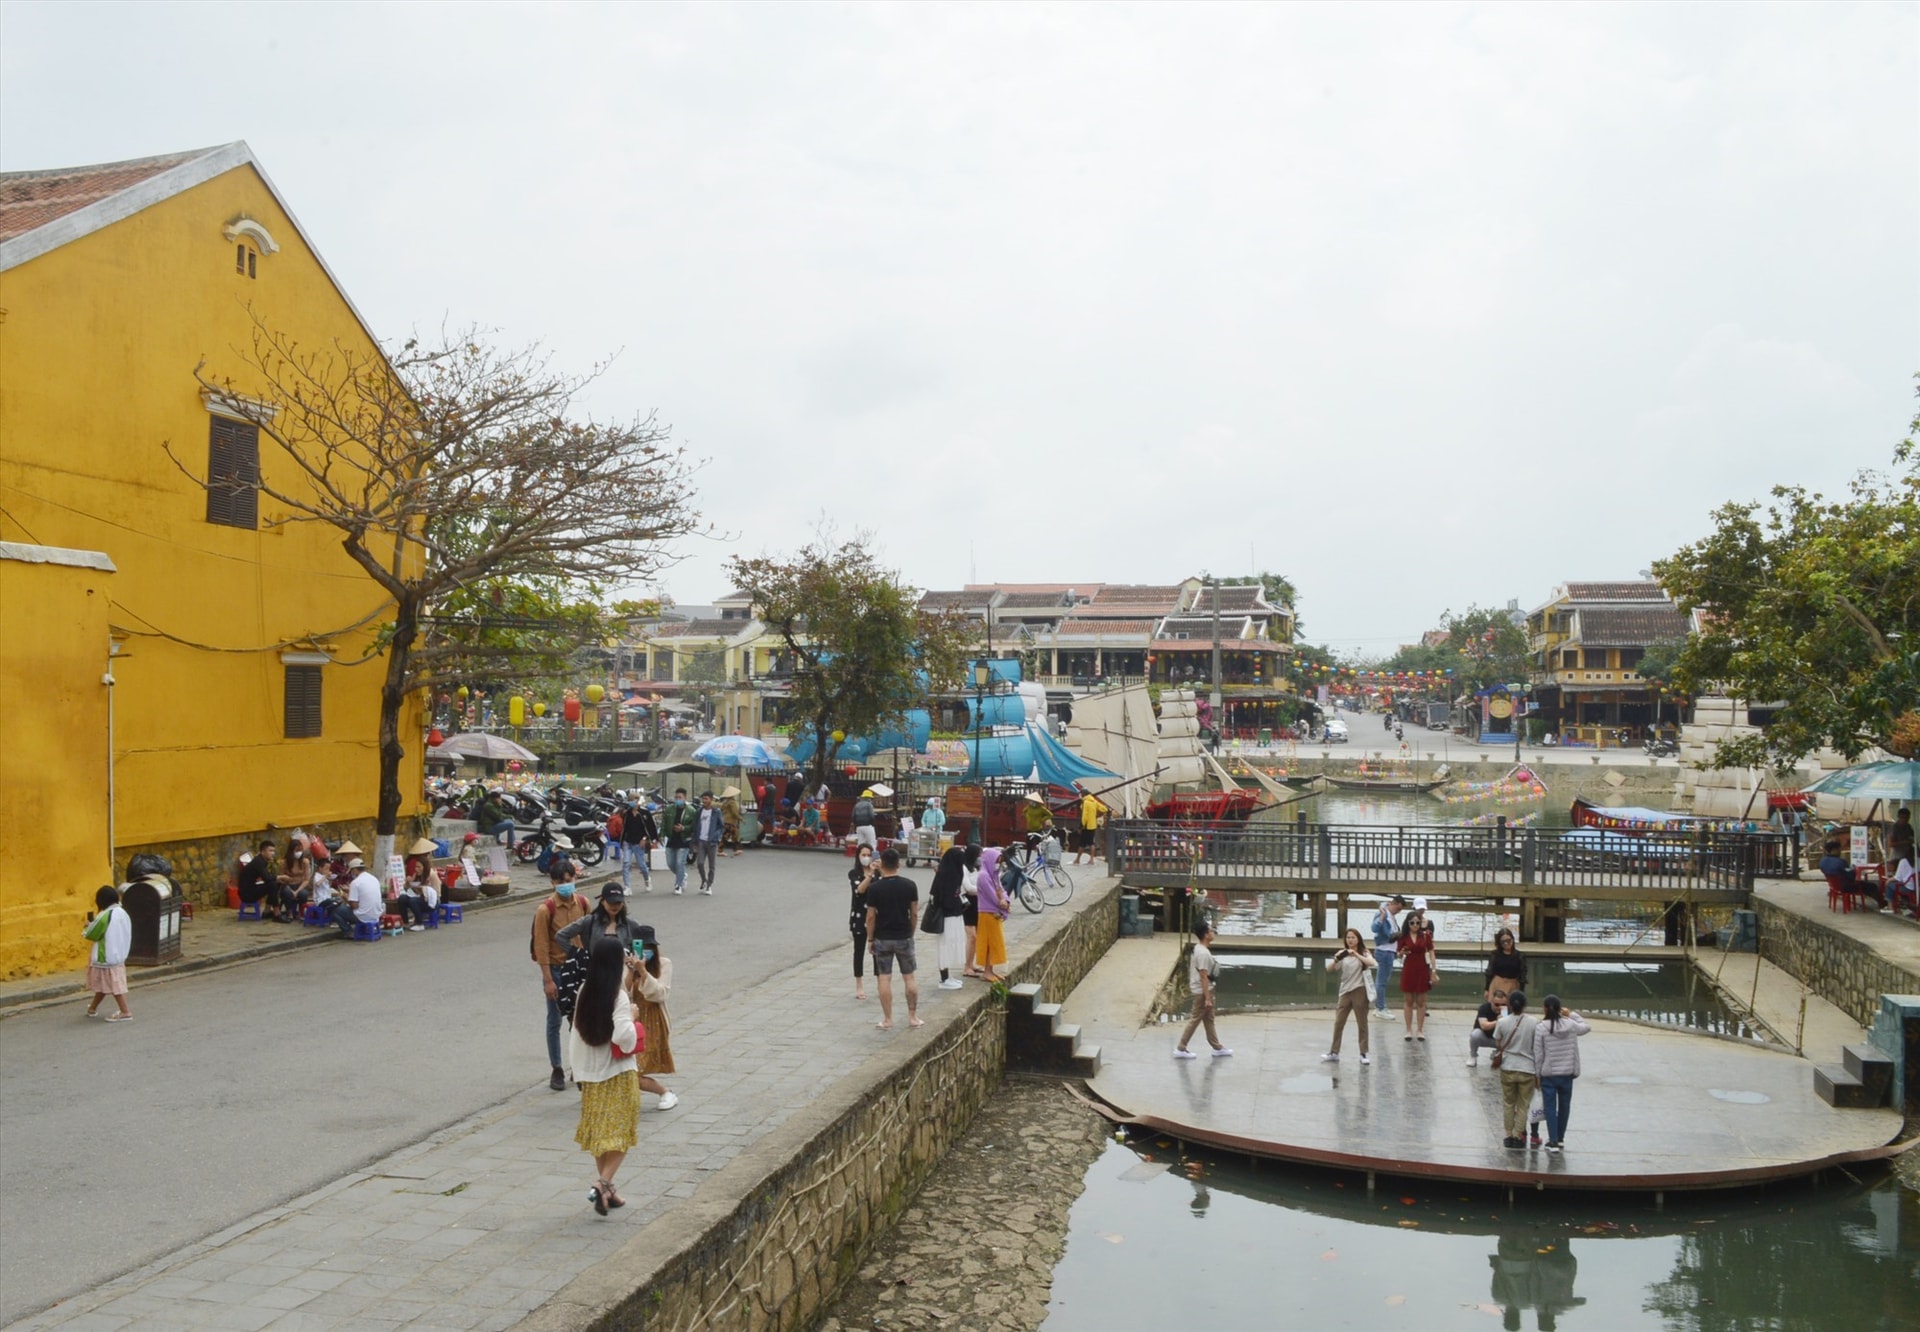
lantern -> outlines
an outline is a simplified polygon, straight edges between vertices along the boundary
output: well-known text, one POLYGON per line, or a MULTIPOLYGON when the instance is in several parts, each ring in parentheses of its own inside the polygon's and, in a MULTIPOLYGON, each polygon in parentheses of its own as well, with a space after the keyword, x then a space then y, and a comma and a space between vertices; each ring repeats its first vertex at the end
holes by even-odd
POLYGON ((523 696, 515 695, 508 700, 508 716, 510 724, 517 728, 525 725, 526 717, 526 701, 523 696))
POLYGON ((464 703, 470 696, 470 691, 467 686, 461 685, 455 692, 456 697, 464 703))
POLYGON ((830 735, 835 744, 843 743, 846 737, 844 730, 836 729, 830 735))
POLYGON ((586 703, 598 705, 605 696, 605 689, 600 683, 592 683, 585 687, 584 695, 586 703))
POLYGON ((533 713, 536 718, 544 717, 548 709, 547 704, 543 701, 538 701, 533 704, 533 713))
POLYGON ((427 739, 429 746, 438 747, 444 743, 445 737, 442 731, 436 726, 431 729, 428 734, 427 739))
POLYGON ((581 715, 581 705, 579 700, 575 698, 566 698, 563 703, 563 716, 568 723, 577 723, 581 715))

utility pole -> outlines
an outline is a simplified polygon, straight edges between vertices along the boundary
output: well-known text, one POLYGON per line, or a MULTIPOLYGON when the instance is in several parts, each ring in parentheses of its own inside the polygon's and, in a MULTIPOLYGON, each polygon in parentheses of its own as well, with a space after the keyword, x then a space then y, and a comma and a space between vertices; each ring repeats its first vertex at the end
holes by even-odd
POLYGON ((1220 631, 1220 582, 1216 577, 1209 579, 1211 590, 1211 684, 1210 705, 1212 717, 1212 728, 1215 738, 1214 750, 1218 750, 1218 738, 1223 724, 1222 677, 1220 631))

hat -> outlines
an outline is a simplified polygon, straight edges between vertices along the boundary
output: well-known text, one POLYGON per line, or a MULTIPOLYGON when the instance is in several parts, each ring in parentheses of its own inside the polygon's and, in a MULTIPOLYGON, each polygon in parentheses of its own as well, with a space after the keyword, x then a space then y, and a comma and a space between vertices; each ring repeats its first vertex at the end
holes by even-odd
POLYGON ((341 857, 350 858, 366 854, 359 847, 350 841, 346 841, 336 848, 334 854, 341 857))
POLYGON ((570 851, 574 849, 572 841, 563 835, 556 835, 551 838, 551 848, 556 851, 570 851))
POLYGON ((1428 904, 1427 899, 1423 896, 1418 896, 1413 899, 1413 909, 1423 911, 1428 910, 1428 904))
POLYGON ((432 840, 422 837, 408 848, 407 855, 433 855, 438 853, 438 844, 432 840))
POLYGON ((358 867, 364 869, 364 861, 362 855, 357 853, 347 853, 345 856, 345 866, 350 869, 358 867))
POLYGON ((479 841, 479 834, 476 832, 467 832, 463 837, 463 844, 473 843, 479 841))
POLYGON ((604 902, 613 901, 624 901, 626 895, 623 887, 619 883, 610 882, 602 886, 599 895, 599 900, 604 902))
POLYGON ((1046 803, 1043 797, 1037 793, 1033 792, 1028 792, 1025 798, 1028 801, 1039 804, 1046 803))
POLYGON ((864 798, 869 798, 873 796, 873 791, 869 788, 863 790, 860 795, 864 798))
POLYGON ((656 928, 648 924, 636 923, 634 927, 635 937, 644 940, 649 943, 657 943, 656 928))
POLYGON ((736 797, 740 794, 738 786, 729 786, 720 793, 723 798, 730 797, 736 797))

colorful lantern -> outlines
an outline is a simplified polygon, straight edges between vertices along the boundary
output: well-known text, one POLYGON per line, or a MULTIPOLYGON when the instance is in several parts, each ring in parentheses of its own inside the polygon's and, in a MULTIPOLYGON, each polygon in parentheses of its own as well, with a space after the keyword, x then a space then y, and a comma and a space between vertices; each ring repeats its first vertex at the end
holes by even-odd
POLYGON ((436 726, 429 731, 427 738, 429 746, 437 747, 444 743, 445 737, 444 733, 436 726))
POLYGON ((467 686, 463 685, 457 688, 455 695, 460 701, 465 702, 470 696, 470 691, 467 686))
POLYGON ((515 695, 508 700, 508 716, 510 725, 517 727, 525 726, 526 716, 526 701, 523 696, 515 695))
POLYGON ((575 698, 566 698, 563 703, 563 716, 568 723, 577 723, 581 716, 581 702, 575 698))
POLYGON ((533 704, 533 713, 536 718, 544 717, 549 708, 544 701, 538 701, 533 704))
POLYGON ((602 701, 605 696, 605 689, 600 683, 592 683, 585 687, 584 696, 587 703, 596 705, 602 701))

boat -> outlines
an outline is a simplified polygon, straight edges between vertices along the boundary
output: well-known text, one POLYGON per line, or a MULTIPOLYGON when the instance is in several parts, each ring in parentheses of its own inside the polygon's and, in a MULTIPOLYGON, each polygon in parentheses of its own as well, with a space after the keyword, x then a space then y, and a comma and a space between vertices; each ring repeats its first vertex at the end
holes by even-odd
POLYGON ((1253 788, 1238 788, 1230 791, 1173 792, 1164 798, 1150 803, 1145 807, 1147 817, 1158 820, 1188 823, 1210 823, 1245 822, 1262 804, 1262 794, 1253 788))
POLYGON ((1343 777, 1327 776, 1322 779, 1335 788, 1346 790, 1425 793, 1446 785, 1449 779, 1443 778, 1425 780, 1408 777, 1343 777))
POLYGON ((1767 822, 1685 814, 1627 806, 1599 806, 1577 797, 1571 804, 1571 821, 1575 827, 1608 829, 1631 836, 1643 836, 1650 833, 1689 833, 1697 831, 1728 832, 1765 832, 1773 830, 1767 822))

